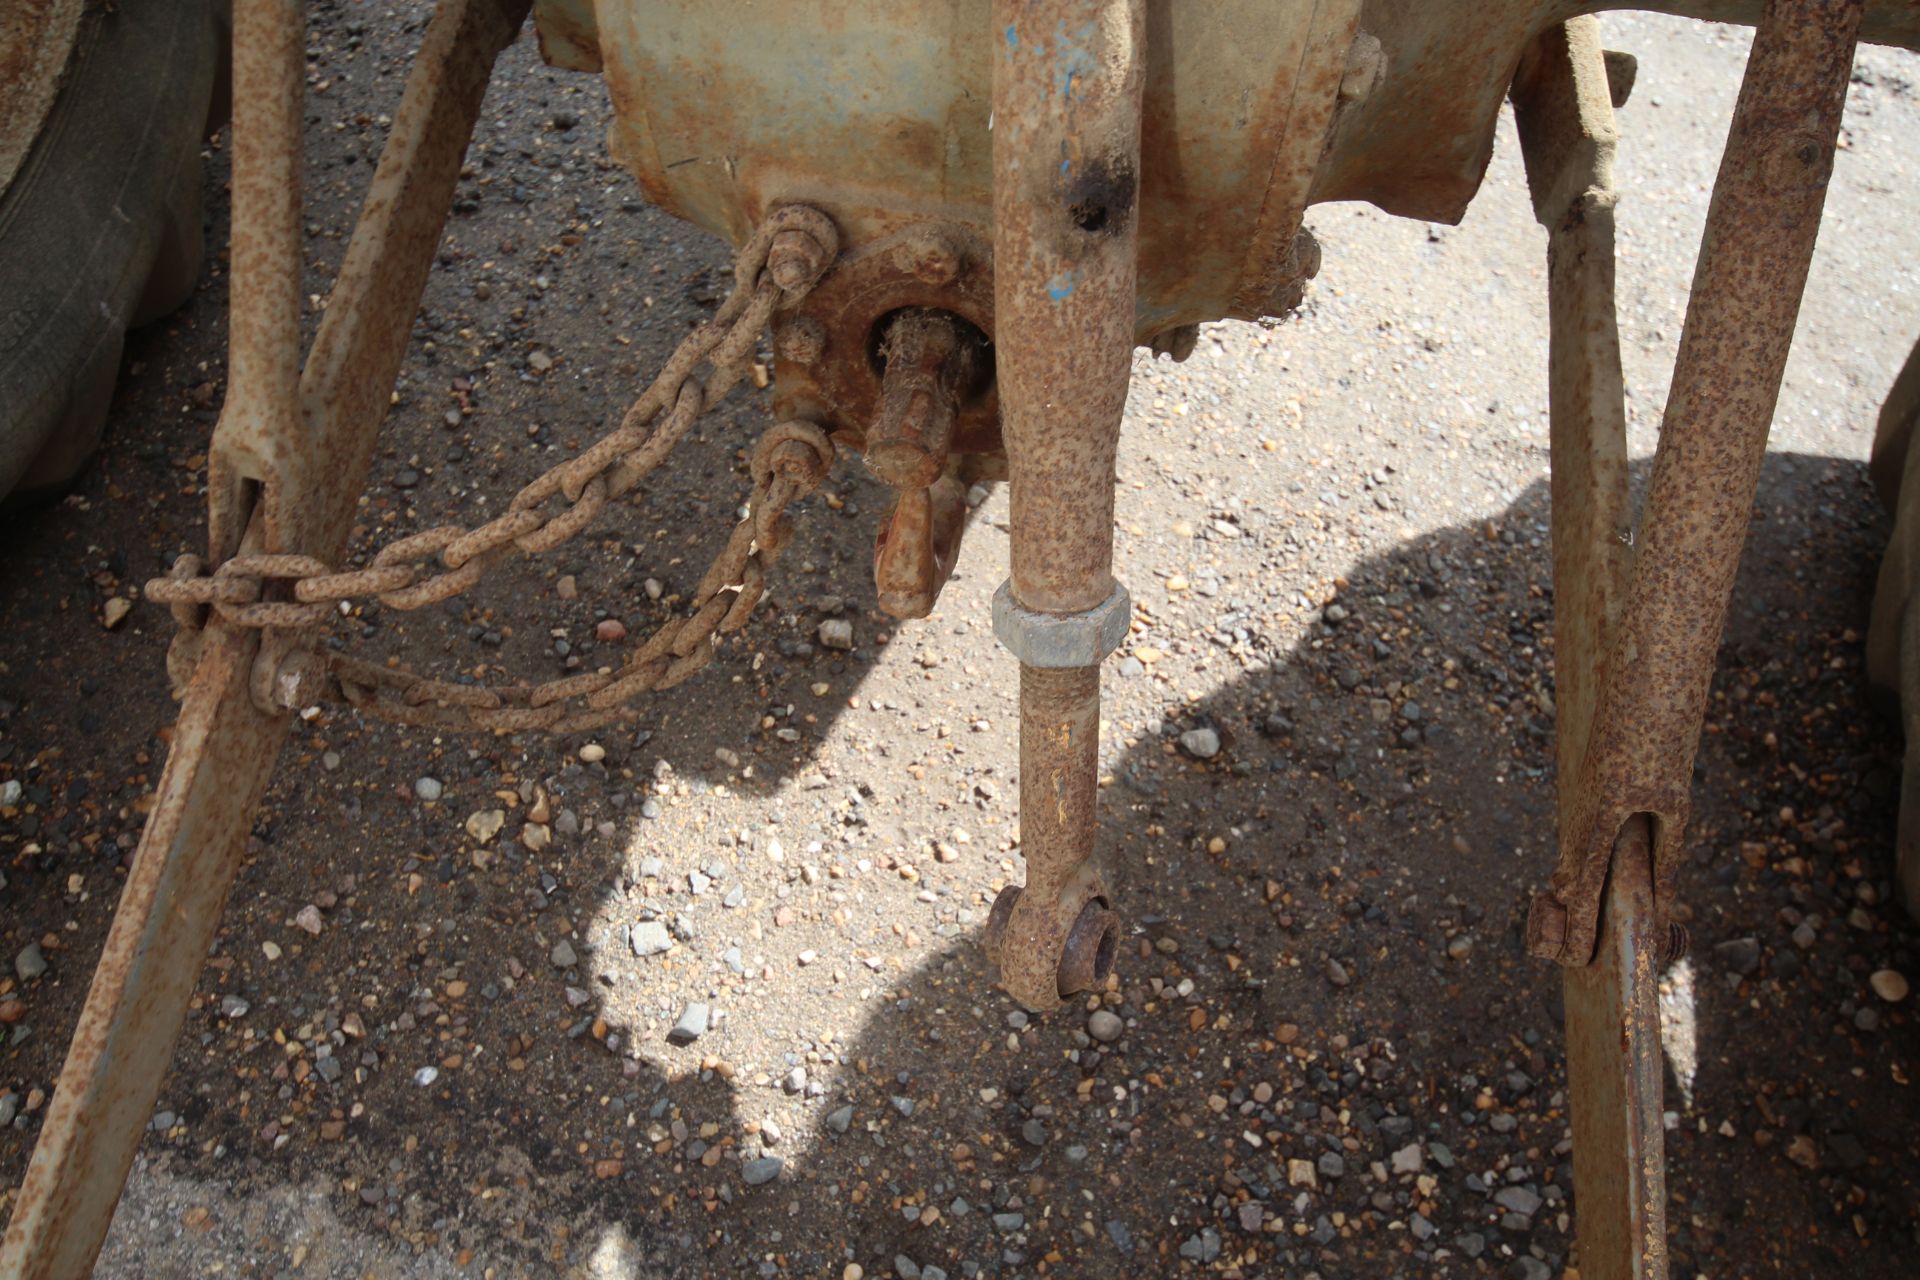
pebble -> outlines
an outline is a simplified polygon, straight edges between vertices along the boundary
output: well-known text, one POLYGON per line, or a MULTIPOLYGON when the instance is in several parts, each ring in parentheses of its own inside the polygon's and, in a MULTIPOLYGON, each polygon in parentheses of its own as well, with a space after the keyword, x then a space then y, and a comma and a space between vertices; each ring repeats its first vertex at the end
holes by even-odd
POLYGON ((852 623, 845 619, 825 619, 820 625, 818 632, 819 641, 823 647, 837 650, 848 651, 854 649, 854 635, 852 623))
POLYGON ((691 1043, 709 1030, 711 1011, 705 1002, 694 1001, 688 1003, 667 1037, 670 1043, 683 1046, 691 1043))
POLYGON ((771 1156, 762 1156, 744 1163, 742 1170, 744 1181, 751 1186, 758 1186, 769 1182, 778 1177, 784 1166, 782 1158, 771 1156))
POLYGON ((1329 958, 1325 966, 1325 974, 1329 982, 1336 987, 1345 987, 1350 983, 1351 977, 1344 965, 1336 959, 1329 958))
POLYGON ((1416 1142, 1407 1145, 1395 1151, 1391 1157, 1391 1171, 1395 1174, 1411 1174, 1420 1172, 1424 1162, 1421 1145, 1416 1142))
POLYGON ((1179 738, 1180 745, 1187 754, 1194 758, 1203 760, 1212 758, 1218 754, 1221 748, 1219 733, 1211 727, 1200 727, 1182 733, 1179 738))
POLYGON ((660 954, 670 950, 673 944, 666 923, 657 920, 634 923, 629 930, 630 947, 635 956, 644 957, 660 954))
POLYGON ((836 1133, 844 1134, 849 1130, 854 1112, 853 1105, 846 1105, 827 1114, 825 1121, 828 1127, 836 1133))
POLYGON ((11 1126, 18 1113, 20 1098, 19 1093, 12 1091, 0 1092, 0 1128, 5 1128, 11 1126))
POLYGON ((1758 969, 1761 961, 1761 950, 1759 942, 1753 937, 1742 937, 1717 944, 1714 948, 1714 954, 1733 972, 1742 976, 1750 975, 1758 969))
POLYGON ((470 838, 483 845, 493 840, 503 828, 506 818, 505 811, 498 809, 477 811, 469 815, 465 823, 465 829, 470 838))
POLYGON ((310 903, 303 906, 295 915, 294 922, 296 926, 311 935, 319 935, 323 928, 321 913, 316 905, 310 903))
POLYGON ((567 940, 563 939, 554 945, 550 952, 550 960, 555 967, 564 969, 574 967, 577 963, 577 956, 573 947, 567 940))
POLYGON ((414 1083, 421 1088, 429 1087, 435 1083, 439 1076, 439 1068, 432 1066, 425 1066, 417 1069, 413 1076, 414 1083))
POLYGON ((1891 969, 1882 969, 1874 972, 1870 977, 1870 984, 1877 995, 1882 999, 1890 1003, 1899 1003, 1908 996, 1910 989, 1909 981, 1901 972, 1891 969))
POLYGON ((604 760, 606 756, 605 748, 597 743, 587 743, 580 748, 578 756, 581 761, 589 764, 598 763, 604 760))
POLYGON ((108 630, 115 630, 132 610, 132 603, 124 597, 115 596, 108 599, 103 606, 102 619, 104 627, 108 630))
POLYGON ((1446 946, 1446 954, 1455 961, 1464 961, 1471 956, 1474 944, 1472 936, 1461 932, 1448 940, 1446 946))
POLYGON ((1095 1011, 1088 1017, 1088 1032, 1095 1040, 1105 1043, 1110 1043, 1118 1039, 1124 1030, 1124 1022, 1118 1015, 1104 1008, 1095 1011))
POLYGON ((436 778, 429 776, 421 776, 414 782, 414 790, 417 797, 424 802, 437 802, 443 795, 443 784, 436 778))
POLYGON ((1503 1188, 1494 1196, 1495 1203, 1512 1212, 1530 1218, 1541 1208, 1542 1200, 1539 1195, 1523 1186, 1514 1185, 1503 1188))
POLYGON ((36 942, 27 945, 17 953, 14 964, 16 973, 21 981, 31 981, 44 975, 50 967, 44 957, 40 944, 36 942))

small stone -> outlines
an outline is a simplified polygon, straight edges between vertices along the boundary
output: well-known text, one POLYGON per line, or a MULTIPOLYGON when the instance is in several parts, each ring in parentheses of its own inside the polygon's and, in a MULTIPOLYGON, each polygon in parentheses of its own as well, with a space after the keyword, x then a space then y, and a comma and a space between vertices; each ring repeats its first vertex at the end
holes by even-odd
POLYGON ((635 956, 644 957, 661 954, 671 949, 673 943, 668 929, 664 921, 652 920, 633 924, 629 932, 629 943, 635 956))
POLYGON ((1104 1043, 1110 1043, 1118 1039, 1124 1030, 1123 1020, 1116 1014, 1104 1008, 1095 1011, 1088 1017, 1088 1032, 1094 1039, 1104 1043))
POLYGON ((414 1083, 418 1086, 424 1088, 432 1086, 437 1080, 439 1076, 439 1068, 432 1066, 425 1066, 417 1069, 413 1076, 414 1083))
POLYGON ((668 1034, 669 1043, 683 1046, 691 1043, 708 1030, 711 1014, 709 1006, 703 1002, 694 1001, 688 1003, 680 1017, 668 1034))
POLYGON ((543 823, 529 822, 523 826, 520 837, 521 844, 531 852, 539 853, 551 845, 551 828, 543 823))
POLYGON ((1250 1201, 1239 1205, 1237 1212, 1238 1221, 1243 1231, 1257 1234, 1262 1230, 1265 1215, 1263 1206, 1256 1201, 1250 1201))
POLYGON ((782 1079, 782 1089, 789 1094, 799 1094, 806 1088, 807 1080, 807 1074, 804 1067, 795 1066, 782 1079))
POLYGON ((1306 1159, 1290 1158, 1287 1162, 1287 1185, 1317 1189, 1317 1177, 1314 1165, 1306 1159))
POLYGON ((502 809, 482 810, 469 815, 465 823, 465 829, 470 838, 482 845, 489 843, 497 836, 504 826, 506 815, 502 809))
POLYGON ((822 621, 818 631, 818 637, 822 647, 839 650, 848 651, 854 649, 854 635, 851 620, 832 618, 822 621))
POLYGON ((1033 1147, 1042 1147, 1046 1145, 1049 1135, 1046 1125, 1040 1119, 1028 1119, 1022 1126, 1021 1135, 1024 1142, 1033 1147))
POLYGON ((49 966, 44 957, 40 944, 36 942, 27 945, 18 952, 15 959, 15 971, 21 981, 32 981, 47 973, 49 966))
POLYGON ((1329 982, 1336 987, 1344 987, 1350 984, 1351 977, 1344 965, 1337 959, 1329 958, 1325 966, 1325 974, 1329 982))
POLYGON ((1494 1197, 1495 1203, 1512 1212, 1530 1218, 1539 1210, 1543 1201, 1539 1195, 1523 1186, 1516 1186, 1503 1187, 1494 1197))
POLYGON ((283 950, 277 943, 271 940, 267 940, 262 942, 262 953, 269 962, 275 962, 283 956, 283 950))
POLYGON ((581 747, 578 753, 579 759, 584 763, 590 764, 602 762, 606 756, 605 748, 597 743, 587 743, 581 747))
POLYGON ((742 1170, 744 1181, 751 1186, 758 1186, 769 1182, 778 1177, 784 1166, 782 1158, 771 1156, 763 1156, 744 1163, 742 1170))
POLYGON ((1460 933, 1447 940, 1446 951, 1448 957, 1456 961, 1464 961, 1470 957, 1473 949, 1473 938, 1470 934, 1460 933))
POLYGON ((577 957, 574 949, 568 940, 562 939, 554 945, 550 952, 550 960, 555 967, 563 969, 574 967, 577 963, 577 957))
POLYGON ((123 597, 114 596, 108 599, 103 606, 102 619, 105 630, 115 630, 132 611, 132 603, 123 597))
POLYGON ((247 1001, 237 996, 229 994, 222 997, 220 1005, 220 1013, 223 1018, 234 1020, 245 1016, 250 1011, 250 1006, 247 1001))
POLYGON ((1331 1179, 1338 1179, 1344 1176, 1346 1170, 1344 1158, 1340 1154, 1333 1152, 1326 1152, 1319 1156, 1316 1167, 1318 1172, 1321 1176, 1331 1179))
POLYGON ((1714 955, 1734 973, 1744 976, 1750 975, 1758 969, 1761 961, 1761 947, 1756 938, 1748 936, 1719 943, 1714 948, 1714 955))
POLYGON ((1194 758, 1203 760, 1212 758, 1220 752, 1221 744, 1218 732, 1210 727, 1201 727, 1182 733, 1179 738, 1180 747, 1194 758))
POLYGON ((623 622, 616 618, 606 618, 597 623, 594 632, 596 641, 611 643, 618 642, 626 638, 627 630, 623 622))
POLYGON ((309 903, 300 908, 294 918, 295 925, 309 934, 317 936, 321 933, 323 925, 320 910, 313 904, 309 903))
POLYGON ((1901 972, 1891 969, 1882 969, 1874 972, 1869 979, 1871 987, 1880 998, 1890 1003, 1899 1003, 1908 996, 1910 989, 1909 981, 1901 972))
POLYGON ((1015 1212, 1002 1212, 991 1215, 992 1224, 997 1230, 1008 1233, 1021 1230, 1024 1226, 1025 1219, 1024 1214, 1015 1212))
POLYGON ((1392 1153, 1391 1160, 1391 1171, 1395 1174, 1414 1174, 1421 1171, 1424 1161, 1421 1145, 1417 1142, 1406 1145, 1392 1153))
POLYGON ((826 1125, 836 1133, 845 1134, 850 1127, 854 1112, 852 1105, 846 1105, 829 1113, 825 1118, 826 1125))
POLYGON ((439 800, 443 793, 443 784, 437 779, 430 776, 423 776, 415 780, 414 788, 415 794, 422 801, 431 803, 439 800))

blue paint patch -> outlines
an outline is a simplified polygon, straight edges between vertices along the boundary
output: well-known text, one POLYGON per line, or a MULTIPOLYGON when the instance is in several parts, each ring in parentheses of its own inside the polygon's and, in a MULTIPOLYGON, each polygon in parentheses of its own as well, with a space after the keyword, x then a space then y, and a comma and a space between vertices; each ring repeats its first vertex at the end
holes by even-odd
POLYGON ((1055 276, 1047 285, 1049 299, 1056 303, 1063 301, 1072 294, 1077 286, 1078 271, 1068 271, 1055 276))
POLYGON ((1059 172, 1064 177, 1070 174, 1071 167, 1071 161, 1069 157, 1061 160, 1059 172))
POLYGON ((1006 42, 1011 49, 1017 50, 1019 45, 1016 28, 1011 25, 1005 30, 1005 36, 1006 42))

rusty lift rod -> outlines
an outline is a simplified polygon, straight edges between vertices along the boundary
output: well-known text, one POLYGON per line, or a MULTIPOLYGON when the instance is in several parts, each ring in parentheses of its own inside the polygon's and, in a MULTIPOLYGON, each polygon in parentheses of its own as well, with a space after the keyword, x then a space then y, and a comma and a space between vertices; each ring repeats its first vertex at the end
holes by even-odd
POLYGON ((1118 928, 1094 862, 1099 705, 1099 661, 1125 634, 1128 600, 1111 575, 1116 446, 1130 378, 1135 302, 1144 26, 1144 0, 996 0, 992 8, 995 337, 997 379, 1011 478, 1011 577, 996 603, 996 632, 1021 661, 1020 815, 1029 882, 1003 891, 989 924, 988 943, 1008 992, 1028 1007, 1043 1011, 1106 979, 1118 928))
POLYGON ((1526 932, 1532 954, 1580 967, 1595 955, 1598 912, 1616 839, 1630 817, 1646 813, 1652 824, 1656 905, 1666 920, 1688 818, 1691 771, 1724 619, 1753 502, 1767 437, 1818 230, 1861 16, 1860 0, 1768 0, 1757 29, 1709 210, 1641 526, 1632 581, 1600 676, 1594 723, 1565 809, 1559 859, 1550 888, 1535 900, 1526 932))
MULTIPOLYGON (((1597 675, 1617 623, 1633 560, 1624 395, 1615 305, 1613 160, 1617 135, 1612 108, 1625 100, 1632 76, 1631 60, 1602 52, 1597 20, 1585 15, 1542 33, 1527 50, 1511 91, 1536 217, 1548 229, 1552 526, 1555 615, 1557 764, 1561 778, 1578 776, 1593 718, 1597 675)), ((1651 823, 1643 814, 1628 822, 1614 848, 1599 915, 1600 939, 1592 963, 1564 970, 1566 1034, 1581 1271, 1600 1280, 1655 1280, 1666 1275, 1665 1184, 1658 972, 1664 941, 1653 900, 1651 823)), ((1558 793, 1564 816, 1574 793, 1569 786, 1558 793)))

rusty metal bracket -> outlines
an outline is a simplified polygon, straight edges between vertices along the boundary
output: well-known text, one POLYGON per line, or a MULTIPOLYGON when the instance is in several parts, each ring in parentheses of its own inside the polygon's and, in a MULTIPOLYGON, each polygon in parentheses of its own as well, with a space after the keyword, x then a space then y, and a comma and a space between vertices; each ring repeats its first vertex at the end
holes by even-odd
MULTIPOLYGON (((0 1275, 12 1280, 69 1280, 89 1273, 161 1086, 163 1073, 241 856, 255 808, 270 776, 290 720, 273 699, 277 662, 257 680, 258 631, 226 621, 215 608, 196 638, 197 656, 158 791, 0 1249, 0 1275)), ((210 500, 229 524, 215 540, 259 547, 279 538, 333 559, 342 549, 494 59, 520 29, 529 0, 442 0, 425 32, 324 320, 299 382, 307 466, 300 473, 271 465, 241 477, 283 486, 285 525, 275 533, 266 507, 216 506, 245 496, 245 486, 222 484, 210 500), (230 524, 248 518, 244 537, 230 524)), ((237 6, 235 77, 281 99, 239 113, 236 122, 236 220, 255 186, 290 172, 280 145, 297 145, 301 75, 287 76, 287 50, 300 58, 300 5, 289 0, 237 6), (242 146, 246 129, 267 129, 242 146)), ((285 264, 285 242, 250 267, 236 260, 235 274, 274 290, 258 324, 234 322, 235 384, 257 379, 282 413, 297 345, 287 345, 285 301, 270 264, 285 264)), ((283 445, 291 438, 282 417, 256 437, 283 445)), ((280 202, 275 224, 281 234, 287 205, 280 202)))
POLYGON ((1075 613, 1050 613, 1026 609, 1015 599, 1012 580, 1003 581, 992 599, 992 624, 995 636, 1023 665, 1044 668, 1096 667, 1126 639, 1131 618, 1131 599, 1126 587, 1116 582, 1106 600, 1088 610, 1075 613))
POLYGON ((1751 511, 1767 437, 1819 225, 1862 9, 1859 0, 1769 0, 1758 26, 1709 210, 1641 527, 1632 581, 1600 671, 1594 721, 1578 774, 1561 782, 1572 791, 1561 829, 1560 859, 1549 889, 1536 899, 1527 924, 1527 947, 1536 956, 1578 966, 1594 959, 1598 917, 1612 851, 1627 821, 1644 813, 1653 823, 1655 908, 1666 919, 1684 843, 1692 767, 1724 619, 1751 511))

